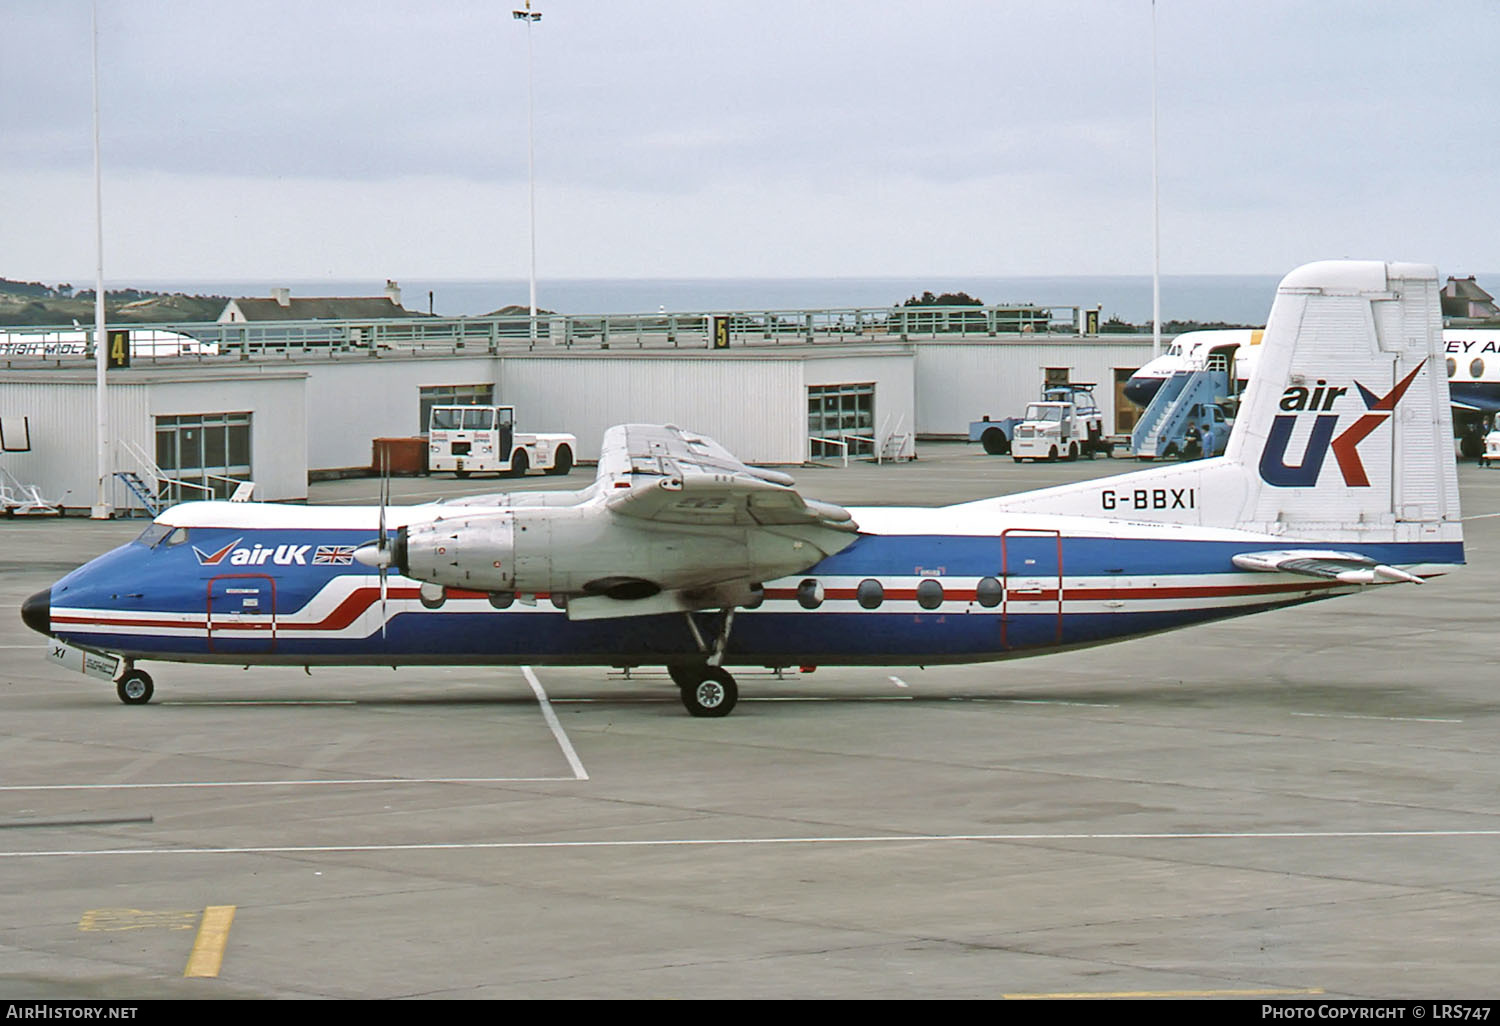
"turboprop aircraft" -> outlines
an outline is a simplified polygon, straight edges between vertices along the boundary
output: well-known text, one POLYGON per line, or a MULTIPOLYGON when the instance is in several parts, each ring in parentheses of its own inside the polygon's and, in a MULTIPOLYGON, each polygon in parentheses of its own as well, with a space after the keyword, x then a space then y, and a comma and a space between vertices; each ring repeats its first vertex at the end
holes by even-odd
MULTIPOLYGON (((1448 381, 1452 406, 1459 414, 1458 433, 1460 454, 1472 459, 1483 451, 1483 437, 1493 415, 1500 412, 1500 330, 1455 328, 1442 331, 1443 366, 1448 381)), ((1237 384, 1242 388, 1251 376, 1264 332, 1259 330, 1229 329, 1188 332, 1180 335, 1164 353, 1133 373, 1122 390, 1126 398, 1143 408, 1148 406, 1164 382, 1178 371, 1202 369, 1211 351, 1233 352, 1237 384)))
POLYGON ((1435 268, 1409 264, 1343 261, 1310 264, 1288 274, 1278 289, 1253 374, 1225 456, 939 508, 844 508, 804 498, 785 474, 746 466, 707 438, 673 427, 629 424, 608 430, 594 483, 573 493, 518 492, 407 507, 323 508, 254 503, 196 502, 168 508, 138 539, 97 558, 23 603, 24 622, 50 637, 58 661, 113 680, 127 704, 149 701, 154 687, 140 660, 250 664, 477 664, 666 665, 692 715, 723 716, 738 700, 730 666, 907 665, 993 660, 1087 646, 1430 577, 1464 561, 1435 268))

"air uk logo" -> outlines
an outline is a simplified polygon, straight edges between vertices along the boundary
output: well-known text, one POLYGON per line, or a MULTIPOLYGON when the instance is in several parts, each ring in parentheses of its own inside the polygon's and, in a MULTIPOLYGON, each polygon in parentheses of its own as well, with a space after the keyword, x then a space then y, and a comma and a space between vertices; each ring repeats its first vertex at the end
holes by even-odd
POLYGON ((1370 487, 1370 482, 1358 451, 1358 444, 1387 421, 1424 364, 1420 364, 1384 396, 1378 397, 1358 382, 1353 382, 1368 411, 1335 437, 1340 414, 1330 412, 1335 400, 1349 391, 1344 387, 1330 387, 1326 380, 1318 380, 1315 387, 1293 386, 1285 389, 1278 408, 1288 412, 1275 416, 1261 457, 1259 469, 1262 479, 1274 487, 1312 487, 1316 485, 1324 461, 1329 451, 1333 452, 1345 484, 1350 487, 1370 487), (1286 464, 1287 446, 1299 417, 1311 413, 1316 414, 1301 461, 1295 467, 1286 464))
POLYGON ((207 552, 193 545, 193 551, 201 566, 218 566, 226 563, 235 566, 255 566, 270 563, 276 565, 307 565, 307 553, 313 545, 284 544, 273 546, 258 544, 246 547, 241 545, 243 538, 238 538, 214 552, 207 552))

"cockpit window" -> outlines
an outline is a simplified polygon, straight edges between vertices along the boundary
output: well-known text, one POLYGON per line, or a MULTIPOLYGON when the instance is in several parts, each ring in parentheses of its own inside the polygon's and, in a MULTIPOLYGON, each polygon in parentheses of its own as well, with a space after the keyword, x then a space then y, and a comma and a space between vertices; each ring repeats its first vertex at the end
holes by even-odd
POLYGON ((146 528, 136 539, 138 543, 150 548, 155 548, 161 545, 174 546, 186 541, 188 536, 188 529, 165 524, 153 523, 146 528))
POLYGON ((136 538, 137 543, 144 545, 149 548, 153 548, 172 531, 172 526, 152 523, 136 538))

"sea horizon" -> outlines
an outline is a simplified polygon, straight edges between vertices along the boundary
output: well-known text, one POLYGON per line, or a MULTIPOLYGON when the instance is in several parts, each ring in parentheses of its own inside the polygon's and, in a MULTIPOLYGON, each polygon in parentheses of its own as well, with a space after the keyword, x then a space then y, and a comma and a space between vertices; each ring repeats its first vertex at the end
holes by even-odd
MULTIPOLYGON (((760 278, 754 277, 555 278, 537 281, 538 308, 564 314, 621 314, 784 311, 810 309, 877 309, 897 306, 923 293, 964 292, 988 305, 1022 304, 1100 309, 1103 322, 1115 317, 1132 324, 1149 324, 1153 315, 1151 275, 893 275, 881 276, 760 278)), ((1161 277, 1161 315, 1163 320, 1263 325, 1282 274, 1174 274, 1161 277)), ((398 279, 404 307, 415 312, 451 316, 481 316, 505 306, 528 306, 528 282, 524 279, 436 279, 398 279)), ((197 295, 265 298, 277 287, 288 287, 294 297, 382 296, 386 279, 142 279, 109 285, 197 295)))

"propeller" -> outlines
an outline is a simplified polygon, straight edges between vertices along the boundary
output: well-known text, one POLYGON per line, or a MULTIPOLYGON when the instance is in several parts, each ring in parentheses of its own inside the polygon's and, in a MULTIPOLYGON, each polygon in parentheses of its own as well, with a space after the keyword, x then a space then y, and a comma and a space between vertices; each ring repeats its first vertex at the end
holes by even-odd
POLYGON ((381 480, 379 496, 378 535, 375 543, 362 545, 354 551, 354 557, 359 563, 377 568, 379 579, 381 628, 382 641, 386 638, 388 582, 388 570, 392 563, 392 547, 387 536, 386 523, 386 511, 390 497, 389 452, 381 452, 381 480))

